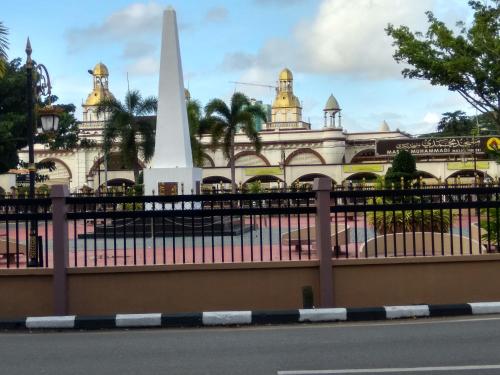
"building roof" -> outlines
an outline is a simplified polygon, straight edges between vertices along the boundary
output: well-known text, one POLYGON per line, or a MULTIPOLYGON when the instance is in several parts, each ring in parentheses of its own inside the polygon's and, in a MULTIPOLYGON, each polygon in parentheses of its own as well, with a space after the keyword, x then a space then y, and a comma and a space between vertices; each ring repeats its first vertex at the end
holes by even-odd
POLYGON ((379 127, 379 132, 389 132, 390 130, 388 123, 384 120, 384 122, 383 120, 379 127))
POLYGON ((279 80, 282 81, 292 81, 293 79, 293 75, 291 71, 287 68, 285 68, 280 72, 279 76, 279 80))
POLYGON ((107 69, 106 65, 101 62, 97 63, 92 71, 94 76, 108 76, 109 74, 108 67, 107 69))
POLYGON ((335 97, 331 94, 327 101, 325 105, 324 111, 339 111, 340 109, 338 102, 335 97))

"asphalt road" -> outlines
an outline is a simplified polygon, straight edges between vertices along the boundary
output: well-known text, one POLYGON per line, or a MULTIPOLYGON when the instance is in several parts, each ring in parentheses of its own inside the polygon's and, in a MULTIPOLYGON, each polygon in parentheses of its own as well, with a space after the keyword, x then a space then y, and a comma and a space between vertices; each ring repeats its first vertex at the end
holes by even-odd
POLYGON ((475 375, 500 374, 500 316, 482 318, 411 320, 373 323, 297 325, 264 327, 102 331, 94 332, 0 333, 0 374, 51 374, 106 374, 134 375, 139 374, 278 374, 282 375, 345 374, 470 374, 475 375))

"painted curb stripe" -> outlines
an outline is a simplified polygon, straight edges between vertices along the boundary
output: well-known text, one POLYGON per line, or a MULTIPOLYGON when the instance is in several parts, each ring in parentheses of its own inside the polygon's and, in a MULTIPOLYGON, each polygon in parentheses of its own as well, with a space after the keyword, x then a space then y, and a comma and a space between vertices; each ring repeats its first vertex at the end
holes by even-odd
POLYGON ((471 303, 467 304, 471 307, 472 313, 473 314, 493 314, 500 313, 500 302, 481 302, 479 303, 471 303))
POLYGON ((49 316, 45 317, 28 317, 26 320, 26 328, 31 329, 42 329, 47 328, 45 329, 60 328, 74 328, 75 324, 75 316, 49 316))
POLYGON ((430 317, 440 317, 453 316, 468 315, 472 315, 472 310, 470 304, 447 304, 445 305, 429 305, 430 317))
POLYGON ((416 317, 427 317, 430 315, 429 306, 427 305, 413 305, 409 306, 385 306, 384 308, 386 312, 386 318, 389 319, 405 318, 416 317))
POLYGON ((0 330, 23 329, 27 328, 26 327, 26 319, 5 319, 0 321, 0 330))
POLYGON ((295 323, 299 322, 299 310, 284 310, 280 311, 252 311, 252 324, 276 324, 295 323))
POLYGON ((106 329, 128 327, 195 327, 221 325, 268 324, 280 324, 306 322, 337 321, 361 321, 419 317, 440 317, 485 314, 500 314, 500 302, 480 302, 464 304, 420 305, 375 307, 369 308, 327 308, 273 311, 219 311, 198 313, 174 314, 118 314, 114 316, 63 316, 29 317, 25 319, 6 319, 0 320, 0 330, 23 329, 106 329))
POLYGON ((188 313, 186 314, 162 314, 161 323, 161 327, 197 327, 203 325, 202 313, 188 313))
POLYGON ((202 317, 203 325, 233 325, 252 324, 252 311, 221 311, 219 312, 204 312, 202 317))
POLYGON ((384 308, 380 307, 373 307, 371 308, 347 308, 347 321, 355 321, 376 320, 386 320, 386 312, 384 308))
POLYGON ((105 329, 116 328, 115 316, 77 316, 75 320, 75 329, 90 329, 88 330, 97 329, 105 329))
POLYGON ((162 319, 161 313, 154 314, 116 314, 116 327, 160 327, 162 319))
POLYGON ((310 322, 333 321, 343 321, 347 320, 347 309, 343 308, 321 308, 317 309, 299 309, 299 322, 310 322))

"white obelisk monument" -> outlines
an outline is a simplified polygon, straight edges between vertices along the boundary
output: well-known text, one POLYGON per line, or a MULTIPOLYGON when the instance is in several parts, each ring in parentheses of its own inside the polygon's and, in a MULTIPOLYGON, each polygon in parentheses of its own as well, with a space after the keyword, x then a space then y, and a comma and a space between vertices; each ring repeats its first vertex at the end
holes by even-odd
POLYGON ((170 7, 163 14, 163 22, 159 80, 159 88, 155 144, 155 149, 151 167, 144 170, 145 195, 162 194, 190 194, 191 191, 196 192, 202 177, 202 170, 193 166, 186 104, 176 16, 175 10, 170 7))

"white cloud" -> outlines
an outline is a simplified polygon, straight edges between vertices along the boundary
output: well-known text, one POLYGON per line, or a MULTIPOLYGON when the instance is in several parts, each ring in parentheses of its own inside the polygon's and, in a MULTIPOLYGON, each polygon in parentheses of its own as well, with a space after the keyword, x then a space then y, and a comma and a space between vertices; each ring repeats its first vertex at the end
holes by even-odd
POLYGON ((227 8, 221 6, 217 6, 217 7, 210 8, 205 15, 204 21, 209 22, 215 22, 213 23, 221 22, 227 19, 228 15, 228 12, 227 8))
POLYGON ((399 78, 401 67, 396 64, 392 58, 393 50, 390 39, 384 31, 388 23, 403 24, 413 29, 421 30, 425 28, 426 22, 425 11, 433 8, 434 0, 409 1, 405 0, 322 0, 314 19, 300 22, 295 28, 290 39, 272 39, 266 42, 254 56, 237 52, 225 56, 223 68, 239 68, 243 65, 250 63, 255 67, 276 69, 293 64, 291 67, 303 72, 325 74, 345 74, 353 77, 379 79, 390 77, 399 78))
POLYGON ((150 43, 141 41, 133 41, 126 44, 124 48, 123 55, 124 58, 133 58, 142 57, 146 55, 150 54, 156 50, 156 46, 150 43))
POLYGON ((441 117, 438 113, 432 112, 427 112, 424 117, 423 120, 424 124, 435 125, 440 121, 441 117))
POLYGON ((148 3, 133 3, 111 14, 100 24, 87 27, 71 29, 66 34, 69 50, 74 51, 84 47, 90 47, 94 42, 114 40, 120 40, 124 38, 136 38, 145 34, 158 33, 161 28, 161 23, 163 11, 163 6, 156 2, 150 2, 148 3))
POLYGON ((128 64, 127 70, 130 74, 137 75, 157 75, 159 72, 159 58, 152 56, 147 56, 140 58, 135 61, 129 65, 128 64))

